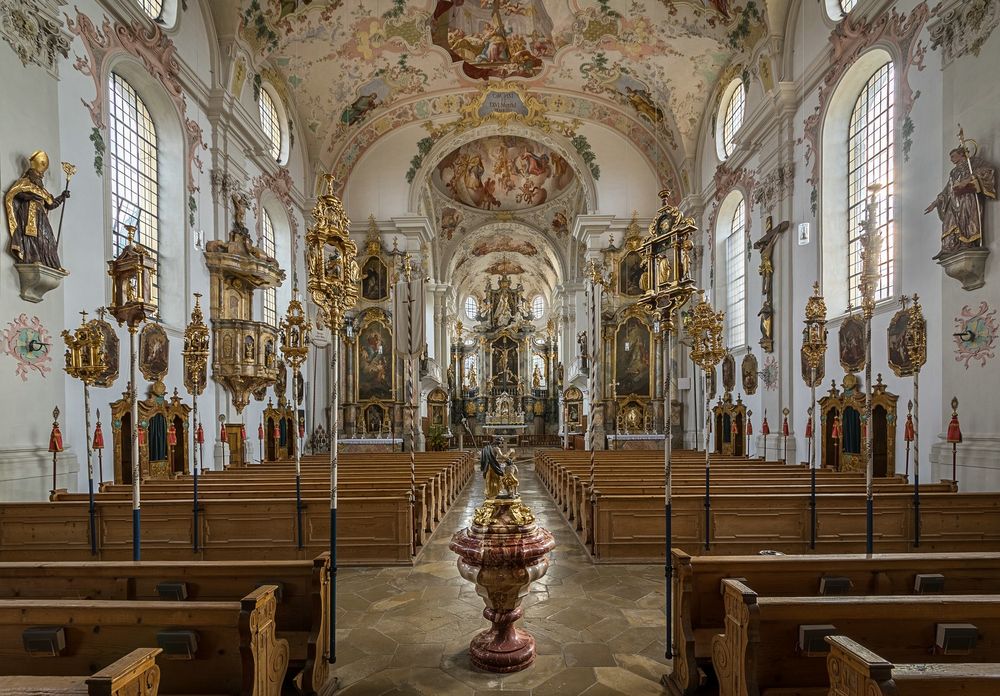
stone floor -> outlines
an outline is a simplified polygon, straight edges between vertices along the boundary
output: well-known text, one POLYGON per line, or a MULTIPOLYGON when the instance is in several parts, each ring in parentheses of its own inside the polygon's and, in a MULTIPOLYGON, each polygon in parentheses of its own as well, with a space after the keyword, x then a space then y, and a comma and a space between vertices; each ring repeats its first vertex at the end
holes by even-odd
POLYGON ((456 502, 412 568, 351 568, 339 570, 336 674, 343 696, 421 695, 426 696, 475 696, 492 692, 523 696, 597 696, 665 694, 657 680, 668 669, 664 654, 663 566, 594 566, 536 477, 531 463, 520 464, 522 498, 533 508, 539 523, 553 533, 557 542, 547 575, 533 586, 526 600, 523 627, 536 636, 538 657, 532 667, 518 673, 500 676, 473 669, 467 653, 470 639, 489 625, 482 616, 483 602, 472 585, 458 575, 455 555, 448 547, 452 533, 466 526, 483 491, 478 476, 456 502))

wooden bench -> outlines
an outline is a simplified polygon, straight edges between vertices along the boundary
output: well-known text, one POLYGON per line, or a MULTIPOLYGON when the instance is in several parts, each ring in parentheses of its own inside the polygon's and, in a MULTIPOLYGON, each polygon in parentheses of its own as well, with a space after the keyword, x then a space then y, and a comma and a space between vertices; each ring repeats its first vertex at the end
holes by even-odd
POLYGON ((917 574, 939 574, 944 576, 944 590, 949 594, 988 594, 1000 589, 1000 553, 877 554, 873 555, 707 556, 695 557, 675 548, 672 555, 674 573, 673 596, 673 618, 675 649, 672 674, 667 678, 674 693, 693 694, 703 681, 703 668, 711 658, 711 638, 724 631, 725 607, 722 591, 724 578, 737 578, 762 596, 775 597, 818 595, 824 578, 843 578, 851 583, 846 595, 904 595, 914 593, 917 574))
POLYGON ((88 677, 62 676, 0 676, 0 695, 69 696, 81 695, 94 696, 157 696, 159 688, 160 671, 154 658, 162 651, 158 648, 139 648, 88 677))
POLYGON ((60 599, 142 601, 180 600, 176 593, 184 593, 184 601, 225 601, 248 594, 262 585, 278 586, 275 620, 279 637, 289 643, 289 663, 297 688, 304 694, 318 693, 326 683, 329 675, 327 622, 331 598, 329 554, 325 553, 310 561, 155 562, 98 562, 0 563, 0 599, 60 599))
POLYGON ((827 661, 827 671, 831 696, 943 696, 949 694, 961 694, 965 696, 996 696, 1000 691, 1000 663, 953 663, 925 662, 913 664, 893 664, 848 637, 836 635, 824 638, 831 648, 827 661))
POLYGON ((71 676, 89 672, 91 664, 111 663, 114 654, 137 645, 162 645, 165 653, 160 661, 161 689, 164 694, 239 694, 249 696, 280 696, 288 664, 288 642, 275 636, 276 585, 260 586, 238 602, 159 602, 103 600, 0 600, 0 675, 71 676), (66 648, 57 656, 28 656, 22 645, 22 631, 35 626, 62 627, 66 648), (192 655, 186 650, 193 646, 192 637, 198 643, 192 655))
POLYGON ((819 597, 762 597, 739 580, 723 580, 726 611, 725 632, 712 638, 712 663, 719 685, 720 696, 739 696, 776 694, 826 694, 830 687, 820 660, 826 658, 827 650, 800 651, 800 634, 804 626, 833 626, 831 632, 850 637, 891 660, 901 662, 922 662, 933 652, 938 624, 974 624, 979 632, 979 641, 968 655, 936 655, 939 662, 992 662, 1000 658, 1000 595, 825 596, 819 597))

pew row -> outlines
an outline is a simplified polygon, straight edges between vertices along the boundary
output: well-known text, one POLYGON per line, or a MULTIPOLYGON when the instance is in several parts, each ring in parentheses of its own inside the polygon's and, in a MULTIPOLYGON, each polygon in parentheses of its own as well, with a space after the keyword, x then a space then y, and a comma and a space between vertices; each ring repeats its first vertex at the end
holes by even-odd
POLYGON ((155 659, 162 649, 156 648, 139 648, 88 677, 60 676, 0 676, 0 695, 67 696, 158 696, 160 672, 155 659))
POLYGON ((922 662, 931 654, 940 662, 993 662, 1000 658, 1000 595, 963 595, 763 597, 739 580, 727 579, 723 581, 726 610, 725 632, 712 638, 712 665, 718 680, 720 696, 796 694, 800 696, 818 696, 828 694, 829 682, 821 661, 828 655, 828 646, 816 633, 846 635, 890 660, 909 663, 922 662), (946 625, 972 625, 979 635, 974 647, 955 655, 936 648, 940 627, 946 625))
POLYGON ((331 604, 330 567, 329 553, 325 553, 310 561, 240 561, 187 563, 173 561, 0 563, 0 599, 66 599, 132 601, 227 601, 250 593, 261 585, 274 585, 278 588, 275 620, 278 636, 288 642, 290 671, 299 692, 305 694, 319 693, 329 678, 327 622, 331 604))
POLYGON ((275 636, 276 585, 260 586, 238 602, 158 602, 103 600, 0 600, 0 675, 71 676, 88 672, 91 664, 110 664, 116 655, 138 644, 157 645, 165 649, 160 664, 160 688, 163 694, 239 694, 247 696, 280 696, 288 664, 288 642, 275 636), (28 655, 21 642, 24 629, 41 626, 61 628, 65 647, 46 656, 28 655))
MULTIPOLYGON (((844 595, 903 595, 917 593, 917 576, 942 576, 932 590, 952 594, 988 594, 1000 589, 1000 553, 902 554, 850 555, 742 556, 692 556, 676 548, 672 552, 673 576, 673 618, 675 649, 672 673, 668 676, 668 685, 673 693, 689 695, 695 693, 704 680, 704 669, 710 660, 712 637, 724 631, 725 607, 722 592, 723 580, 735 577, 762 596, 779 597, 819 595, 822 589, 844 595)), ((925 583, 921 591, 930 591, 930 583, 925 583)))
POLYGON ((827 659, 827 669, 831 696, 942 696, 946 694, 961 694, 965 696, 994 696, 1000 692, 1000 663, 938 663, 894 664, 882 658, 855 641, 845 636, 834 635, 824 638, 830 645, 830 653, 827 659))

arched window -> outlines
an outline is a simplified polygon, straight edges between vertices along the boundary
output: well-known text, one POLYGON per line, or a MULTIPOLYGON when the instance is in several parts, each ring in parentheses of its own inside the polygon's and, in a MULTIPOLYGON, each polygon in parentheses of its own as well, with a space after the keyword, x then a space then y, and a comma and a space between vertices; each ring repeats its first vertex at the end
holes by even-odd
POLYGON ((887 62, 876 70, 861 90, 851 114, 848 133, 847 203, 848 207, 848 282, 850 303, 857 308, 861 301, 859 283, 862 269, 860 241, 866 216, 868 186, 878 183, 884 186, 876 201, 876 220, 883 238, 883 245, 879 261, 880 278, 875 295, 876 302, 892 296, 894 287, 894 218, 893 203, 894 181, 894 130, 893 123, 894 101, 894 70, 892 62, 887 62))
POLYGON ((470 295, 466 298, 464 307, 466 315, 469 319, 476 320, 478 312, 478 303, 475 297, 470 295))
POLYGON ((531 305, 533 318, 536 320, 541 319, 545 311, 545 301, 542 295, 537 295, 532 299, 532 303, 531 305))
POLYGON ((136 1, 143 11, 153 20, 157 20, 161 19, 163 12, 163 0, 136 0, 136 1))
MULTIPOLYGON (((159 196, 158 169, 158 153, 156 129, 145 104, 132 86, 121 75, 112 72, 109 82, 109 132, 110 148, 111 202, 115 217, 113 232, 114 255, 118 255, 127 242, 125 225, 135 221, 137 228, 136 241, 145 246, 156 257, 158 252, 159 238, 158 200, 159 196)), ((157 300, 157 281, 154 277, 153 302, 157 300)))
POLYGON ((283 143, 283 138, 280 115, 274 100, 267 89, 260 89, 259 110, 260 123, 270 147, 270 154, 275 161, 281 162, 283 143))
POLYGON ((722 153, 724 157, 729 157, 735 149, 735 136, 741 127, 744 119, 745 99, 745 89, 741 80, 736 80, 734 89, 733 86, 724 107, 722 123, 722 153))
MULTIPOLYGON (((275 235, 273 222, 269 214, 264 208, 260 208, 261 220, 261 250, 269 257, 274 258, 276 254, 275 235)), ((276 298, 276 288, 266 288, 263 293, 263 321, 273 326, 278 326, 276 298)))
POLYGON ((857 4, 857 0, 840 0, 840 5, 843 12, 845 14, 849 13, 857 4))
POLYGON ((725 262, 725 286, 726 290, 725 325, 725 342, 731 348, 741 347, 746 344, 745 315, 746 235, 746 212, 745 199, 740 196, 731 218, 724 222, 722 245, 725 262))

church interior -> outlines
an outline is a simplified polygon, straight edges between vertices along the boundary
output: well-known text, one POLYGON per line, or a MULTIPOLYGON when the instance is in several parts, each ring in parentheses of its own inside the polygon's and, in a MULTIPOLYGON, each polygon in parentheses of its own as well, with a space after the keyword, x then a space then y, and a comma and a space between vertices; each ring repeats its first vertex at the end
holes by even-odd
POLYGON ((997 167, 1000 162, 999 0, 98 0, 0 0, 0 177, 7 234, 0 274, 0 694, 448 695, 899 696, 1000 694, 1000 445, 997 282, 989 255, 998 245, 997 167))

